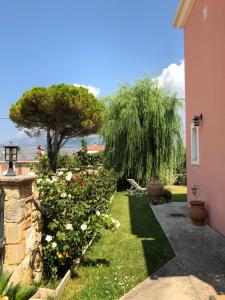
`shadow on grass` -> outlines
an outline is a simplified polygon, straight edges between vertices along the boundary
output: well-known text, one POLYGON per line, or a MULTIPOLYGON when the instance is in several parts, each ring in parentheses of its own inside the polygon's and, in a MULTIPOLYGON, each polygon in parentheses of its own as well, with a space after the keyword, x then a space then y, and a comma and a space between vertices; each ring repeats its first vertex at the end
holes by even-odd
POLYGON ((81 265, 82 263, 82 266, 86 267, 90 267, 90 266, 94 267, 100 265, 110 266, 110 262, 108 260, 104 259, 93 259, 95 260, 87 258, 83 260, 82 259, 81 265))
POLYGON ((129 196, 129 204, 130 220, 132 233, 141 239, 148 275, 150 275, 153 273, 174 257, 174 253, 163 231, 150 208, 148 202, 148 198, 145 196, 141 197, 129 196))

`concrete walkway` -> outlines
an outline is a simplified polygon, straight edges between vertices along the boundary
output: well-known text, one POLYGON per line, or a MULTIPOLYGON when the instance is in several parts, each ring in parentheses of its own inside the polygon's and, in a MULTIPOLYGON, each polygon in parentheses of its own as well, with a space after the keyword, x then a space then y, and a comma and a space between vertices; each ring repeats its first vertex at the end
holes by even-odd
POLYGON ((176 257, 169 262, 154 274, 153 279, 148 278, 143 282, 127 294, 122 297, 121 300, 126 300, 130 299, 137 300, 208 300, 210 296, 218 293, 225 292, 225 238, 208 226, 199 227, 193 225, 188 215, 187 203, 171 203, 151 207, 160 224, 168 238, 174 250, 176 257))

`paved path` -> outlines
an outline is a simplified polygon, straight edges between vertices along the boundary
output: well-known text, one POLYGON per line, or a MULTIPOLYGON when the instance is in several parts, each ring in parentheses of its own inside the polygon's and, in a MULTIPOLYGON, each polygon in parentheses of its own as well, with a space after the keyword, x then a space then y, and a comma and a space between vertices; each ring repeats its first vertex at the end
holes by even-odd
POLYGON ((193 225, 188 215, 187 207, 186 203, 171 203, 152 207, 153 211, 170 242, 174 250, 176 257, 155 273, 157 279, 155 280, 148 278, 143 282, 127 294, 120 299, 125 300, 131 299, 136 300, 208 300, 210 295, 216 295, 216 291, 225 293, 225 238, 208 226, 199 227, 193 225))

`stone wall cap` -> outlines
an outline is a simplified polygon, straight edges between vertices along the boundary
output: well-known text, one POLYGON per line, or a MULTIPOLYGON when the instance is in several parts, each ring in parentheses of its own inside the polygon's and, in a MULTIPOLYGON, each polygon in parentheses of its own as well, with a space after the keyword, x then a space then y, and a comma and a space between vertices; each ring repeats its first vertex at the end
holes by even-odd
POLYGON ((26 182, 34 181, 37 177, 35 174, 31 174, 29 175, 24 175, 8 176, 0 175, 0 184, 5 185, 17 185, 26 182))

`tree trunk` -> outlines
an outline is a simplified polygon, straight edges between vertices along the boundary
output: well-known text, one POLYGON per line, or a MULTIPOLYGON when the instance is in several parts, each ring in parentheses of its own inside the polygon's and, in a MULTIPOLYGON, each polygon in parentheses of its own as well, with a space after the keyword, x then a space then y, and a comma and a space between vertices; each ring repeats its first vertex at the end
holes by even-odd
POLYGON ((57 169, 57 164, 58 152, 54 152, 51 159, 50 164, 51 170, 55 173, 57 169))
POLYGON ((60 146, 61 145, 56 145, 55 141, 54 140, 54 145, 52 139, 50 132, 50 130, 47 130, 47 152, 50 168, 50 169, 55 173, 57 169, 57 162, 60 146))

